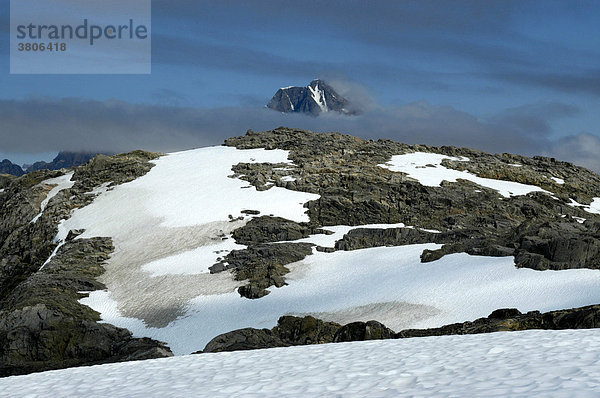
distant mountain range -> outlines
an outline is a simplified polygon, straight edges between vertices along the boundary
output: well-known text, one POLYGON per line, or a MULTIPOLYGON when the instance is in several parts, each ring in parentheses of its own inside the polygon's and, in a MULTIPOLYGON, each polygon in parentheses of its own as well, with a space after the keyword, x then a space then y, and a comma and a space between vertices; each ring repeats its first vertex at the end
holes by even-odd
POLYGON ((344 114, 356 114, 356 110, 350 110, 350 102, 337 93, 333 88, 320 79, 315 79, 307 87, 301 87, 293 86, 281 88, 274 95, 267 105, 268 108, 285 113, 303 113, 317 116, 323 113, 332 111, 344 114))
POLYGON ((86 163, 98 154, 97 152, 75 152, 61 151, 51 162, 39 161, 31 165, 25 165, 22 167, 5 158, 1 163, 0 161, 0 174, 9 174, 19 176, 33 171, 42 170, 56 170, 78 166, 86 163))

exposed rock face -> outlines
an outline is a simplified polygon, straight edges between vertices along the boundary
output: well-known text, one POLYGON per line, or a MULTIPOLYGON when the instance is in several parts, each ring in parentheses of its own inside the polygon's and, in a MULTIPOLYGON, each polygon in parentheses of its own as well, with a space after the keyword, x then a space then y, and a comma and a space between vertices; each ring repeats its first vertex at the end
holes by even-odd
POLYGON ((246 245, 266 243, 301 239, 307 237, 312 233, 314 233, 312 228, 306 224, 298 223, 278 217, 264 216, 260 216, 252 219, 242 227, 235 230, 232 235, 237 243, 246 245))
POLYGON ((377 321, 369 321, 367 322, 354 322, 341 327, 336 333, 332 342, 362 341, 369 340, 376 340, 394 338, 394 332, 377 321))
POLYGON ((49 258, 59 243, 54 241, 60 220, 68 218, 72 209, 88 205, 95 196, 88 191, 104 183, 118 184, 132 180, 146 173, 153 166, 148 161, 158 155, 142 151, 113 157, 99 157, 76 170, 72 178, 76 182, 72 187, 61 191, 51 199, 37 221, 31 222, 40 211, 40 205, 51 187, 41 184, 44 180, 62 175, 61 171, 40 170, 7 181, 0 199, 0 376, 4 376, 79 365, 168 356, 172 354, 164 344, 150 339, 134 339, 129 331, 106 324, 98 324, 99 314, 77 301, 86 295, 79 292, 105 288, 95 278, 104 272, 102 265, 112 252, 113 248, 110 238, 76 239, 83 231, 71 231, 54 256, 49 258))
POLYGON ((600 305, 542 313, 534 311, 523 314, 516 309, 500 309, 493 312, 486 318, 481 318, 471 322, 458 323, 430 329, 408 329, 396 333, 377 321, 355 322, 342 326, 332 322, 325 322, 309 316, 302 318, 290 316, 281 317, 277 326, 272 329, 260 329, 246 328, 219 335, 209 342, 203 352, 213 352, 243 350, 325 343, 418 337, 447 335, 488 333, 502 331, 514 331, 534 329, 583 329, 600 327, 600 305))
POLYGON ((481 318, 471 322, 458 323, 430 329, 411 329, 402 331, 396 334, 394 338, 398 338, 466 334, 473 334, 503 331, 515 331, 533 329, 548 329, 552 330, 571 329, 584 329, 600 327, 600 305, 593 305, 584 307, 554 311, 543 313, 533 311, 523 314, 515 309, 502 309, 494 311, 486 318, 481 318))
MULTIPOLYGON (((407 145, 387 140, 367 141, 336 133, 321 134, 281 127, 275 130, 257 133, 250 131, 244 136, 228 139, 224 144, 242 149, 259 148, 288 150, 294 164, 283 173, 294 178, 284 179, 280 165, 258 164, 239 164, 234 167, 235 175, 262 190, 275 186, 321 195, 320 200, 308 202, 309 227, 314 229, 334 225, 357 225, 344 238, 336 243, 335 250, 351 250, 379 246, 389 246, 431 242, 445 244, 440 250, 423 252, 422 261, 434 261, 449 253, 464 252, 474 255, 499 256, 515 256, 516 265, 536 269, 600 268, 600 216, 570 205, 571 199, 587 205, 600 194, 600 176, 586 169, 553 159, 540 157, 531 158, 507 154, 494 155, 465 148, 407 145), (392 156, 419 151, 437 153, 453 157, 468 157, 469 161, 442 161, 443 166, 454 170, 468 171, 481 177, 512 181, 541 187, 554 195, 538 192, 505 198, 496 191, 464 180, 452 183, 444 182, 438 187, 425 186, 405 175, 377 166, 388 162, 392 156), (414 227, 385 230, 358 229, 360 225, 402 223, 414 227)), ((264 235, 261 241, 279 239, 277 234, 264 235)), ((294 236, 306 236, 302 234, 294 232, 294 236)))
POLYGON ((92 152, 75 152, 61 151, 51 162, 39 161, 26 167, 26 172, 30 172, 40 170, 58 170, 64 168, 69 168, 85 164, 91 159, 98 155, 100 153, 92 152))
POLYGON ((220 335, 211 340, 206 346, 203 351, 196 353, 207 352, 217 352, 247 350, 280 347, 286 347, 290 345, 284 343, 272 330, 266 329, 262 329, 244 328, 220 335))
POLYGON ((211 273, 232 269, 237 280, 249 280, 248 284, 237 290, 245 298, 259 298, 269 293, 266 289, 271 286, 281 287, 286 284, 283 276, 289 271, 285 265, 301 260, 312 253, 312 245, 308 243, 272 243, 299 239, 307 237, 311 234, 327 232, 320 229, 311 227, 306 223, 299 223, 278 217, 266 216, 260 216, 252 219, 242 227, 235 230, 232 235, 237 244, 249 245, 247 249, 233 251, 227 255, 218 263, 210 267, 211 273))
POLYGON ((304 113, 317 116, 323 112, 333 111, 346 114, 358 113, 349 109, 349 101, 341 96, 330 86, 321 80, 317 79, 311 82, 307 87, 288 87, 279 89, 267 105, 267 107, 280 112, 289 113, 304 113))
POLYGON ((13 163, 7 159, 5 159, 0 162, 0 174, 7 174, 16 176, 20 176, 24 174, 25 172, 20 166, 13 163))
POLYGON ((210 341, 202 352, 215 352, 256 349, 264 348, 281 347, 296 345, 318 344, 333 342, 335 333, 342 326, 336 323, 323 321, 310 316, 303 317, 283 316, 278 320, 278 325, 271 329, 260 329, 248 328, 237 330, 220 335, 210 341))
POLYGON ((1 174, 0 172, 0 189, 5 189, 15 177, 15 176, 7 174, 1 174))

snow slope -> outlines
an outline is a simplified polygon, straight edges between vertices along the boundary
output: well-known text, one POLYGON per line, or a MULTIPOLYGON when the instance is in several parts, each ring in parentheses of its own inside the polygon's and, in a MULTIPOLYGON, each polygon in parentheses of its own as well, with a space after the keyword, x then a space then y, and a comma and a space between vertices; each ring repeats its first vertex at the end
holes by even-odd
MULTIPOLYGON (((482 317, 501 307, 516 307, 523 311, 536 309, 544 311, 581 306, 600 302, 600 270, 537 271, 515 268, 512 258, 472 257, 466 254, 456 254, 428 264, 420 263, 420 255, 424 248, 434 249, 440 246, 434 244, 378 248, 332 253, 315 252, 305 260, 289 266, 288 287, 270 289, 270 294, 258 300, 242 299, 235 290, 245 282, 234 280, 230 271, 211 275, 207 269, 231 250, 243 248, 231 239, 231 232, 250 219, 241 210, 259 210, 261 215, 270 214, 297 221, 309 221, 303 206, 308 201, 318 199, 318 195, 275 187, 261 192, 239 178, 230 178, 232 165, 242 162, 263 162, 290 165, 287 151, 258 149, 240 150, 229 147, 211 147, 170 154, 153 161, 156 165, 145 175, 131 182, 108 189, 105 185, 94 190, 98 195, 90 205, 74 211, 70 218, 61 222, 56 240, 61 244, 70 229, 86 229, 77 239, 99 236, 110 236, 116 249, 105 266, 106 272, 99 279, 107 286, 107 290, 94 292, 80 301, 99 312, 104 321, 129 329, 137 336, 146 336, 167 342, 176 354, 185 354, 202 349, 208 341, 219 334, 243 327, 272 328, 280 316, 287 314, 316 314, 322 318, 342 322, 376 319, 396 330, 411 327, 433 327, 482 317)), ((353 227, 332 226, 333 235, 317 234, 301 240, 330 247, 353 227)), ((410 162, 420 164, 441 161, 438 154, 410 162)), ((403 227, 402 224, 365 226, 373 228, 403 227)), ((443 174, 443 167, 436 171, 443 174)))
POLYGON ((524 195, 533 192, 543 192, 550 193, 539 187, 513 182, 479 177, 466 171, 460 171, 446 168, 441 164, 444 159, 455 161, 467 161, 470 159, 463 157, 458 158, 439 154, 419 152, 396 155, 386 164, 378 165, 392 171, 406 173, 408 176, 417 180, 423 185, 430 186, 440 186, 442 181, 455 182, 459 179, 471 181, 479 185, 496 190, 505 197, 524 195))
POLYGON ((161 328, 147 327, 141 320, 123 317, 116 303, 106 291, 96 291, 80 301, 100 312, 103 319, 112 324, 127 328, 137 336, 148 336, 168 343, 175 354, 185 354, 202 349, 209 340, 219 334, 243 327, 272 328, 281 315, 318 313, 324 318, 336 321, 340 319, 365 320, 375 319, 396 330, 412 327, 435 327, 450 323, 471 320, 488 315, 497 308, 515 307, 522 311, 537 310, 544 311, 582 306, 600 302, 600 270, 537 271, 515 267, 512 257, 497 258, 471 256, 463 253, 450 255, 432 263, 421 263, 419 257, 424 248, 435 249, 440 245, 427 244, 396 247, 382 247, 346 252, 342 251, 331 253, 318 252, 290 266, 291 272, 286 278, 290 285, 272 289, 270 294, 258 300, 242 299, 237 292, 199 295, 188 302, 186 314, 161 328))
POLYGON ((600 330, 584 330, 504 332, 478 335, 452 336, 330 344, 174 357, 170 358, 75 368, 0 379, 0 396, 15 397, 70 397, 75 396, 98 397, 177 397, 192 396, 225 397, 237 396, 250 397, 304 397, 309 396, 368 397, 451 396, 520 397, 541 396, 564 397, 590 397, 600 395, 600 330))

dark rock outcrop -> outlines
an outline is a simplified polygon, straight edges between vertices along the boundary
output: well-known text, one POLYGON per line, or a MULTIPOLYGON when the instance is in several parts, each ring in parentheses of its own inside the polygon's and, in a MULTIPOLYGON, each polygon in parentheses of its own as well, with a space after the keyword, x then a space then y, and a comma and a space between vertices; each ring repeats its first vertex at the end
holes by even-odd
POLYGON ((273 330, 265 329, 244 328, 240 329, 220 335, 212 339, 206 346, 203 351, 197 353, 206 352, 204 353, 231 351, 248 350, 289 346, 289 344, 284 343, 273 330))
POLYGON ((338 323, 324 321, 310 316, 299 317, 293 316, 283 316, 278 320, 278 324, 276 331, 281 340, 291 345, 296 345, 319 344, 332 342, 336 332, 340 327, 338 323))
POLYGON ((26 307, 6 313, 0 313, 0 377, 8 376, 68 367, 173 356, 171 352, 164 344, 148 338, 133 338, 128 330, 66 315, 60 311, 48 309, 43 303, 30 307, 26 307))
POLYGON ((222 334, 212 339, 206 346, 202 352, 217 352, 293 346, 294 345, 320 344, 333 342, 335 333, 342 326, 336 323, 323 321, 310 316, 301 317, 289 316, 283 316, 278 320, 278 325, 271 329, 259 329, 249 328, 241 329, 222 334))
POLYGON ((515 331, 537 329, 552 330, 600 328, 600 305, 583 307, 547 312, 532 311, 524 314, 516 309, 499 309, 492 312, 488 317, 466 322, 447 325, 439 328, 423 329, 408 329, 396 333, 377 321, 353 322, 342 326, 336 323, 323 321, 310 316, 302 318, 291 316, 281 317, 273 329, 261 329, 245 328, 222 334, 211 340, 202 352, 214 352, 259 349, 300 345, 372 340, 407 338, 433 336, 475 334, 505 331, 515 331))
POLYGON ((293 240, 304 238, 308 236, 315 231, 306 224, 296 222, 279 217, 261 216, 252 219, 242 227, 235 230, 232 235, 237 244, 248 245, 293 240))
POLYGON ((466 322, 447 325, 439 328, 423 329, 412 329, 404 330, 396 334, 394 338, 402 338, 432 336, 474 334, 504 331, 514 331, 536 329, 552 330, 600 328, 600 305, 593 305, 584 307, 546 312, 533 311, 523 314, 516 309, 502 309, 494 311, 486 318, 481 318, 471 322, 466 322))
POLYGON ((232 251, 228 254, 218 263, 210 267, 210 272, 215 273, 228 269, 232 269, 237 280, 248 280, 248 284, 237 289, 241 296, 248 298, 260 298, 270 293, 265 289, 271 286, 280 287, 286 285, 284 275, 290 271, 285 265, 301 260, 312 253, 312 243, 273 243, 254 245, 250 246, 246 249, 232 251))
POLYGON ((337 331, 332 342, 338 342, 359 341, 388 339, 394 337, 394 331, 377 321, 370 321, 366 322, 354 322, 343 326, 337 331))

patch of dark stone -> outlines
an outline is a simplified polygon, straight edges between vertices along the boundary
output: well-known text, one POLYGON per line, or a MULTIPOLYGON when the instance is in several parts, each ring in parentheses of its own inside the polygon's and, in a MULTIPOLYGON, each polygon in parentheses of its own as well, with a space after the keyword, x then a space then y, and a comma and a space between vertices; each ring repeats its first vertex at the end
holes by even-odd
POLYGON ((261 329, 245 328, 222 334, 212 339, 200 353, 258 349, 299 345, 330 343, 356 341, 408 338, 432 336, 476 334, 504 331, 517 331, 535 329, 551 330, 600 328, 600 304, 578 308, 546 312, 532 311, 524 314, 516 309, 500 309, 493 312, 486 318, 481 318, 471 322, 455 323, 438 328, 424 329, 408 329, 396 333, 377 321, 353 322, 343 326, 336 323, 323 321, 310 316, 302 317, 284 316, 279 319, 278 325, 271 329, 261 329))
POLYGON ((237 280, 248 280, 248 284, 239 288, 238 291, 242 297, 254 299, 262 297, 270 292, 265 289, 271 286, 280 287, 286 285, 284 275, 289 271, 286 265, 303 259, 312 253, 312 245, 308 243, 302 243, 286 242, 308 237, 309 235, 321 233, 330 234, 331 232, 312 227, 307 223, 299 223, 279 217, 267 216, 254 217, 243 226, 235 230, 232 235, 236 243, 249 246, 245 249, 232 251, 209 269, 213 274, 227 270, 232 270, 237 280))
POLYGON ((312 243, 264 243, 250 246, 246 249, 232 251, 228 254, 218 263, 210 267, 210 273, 216 273, 229 269, 233 269, 236 280, 248 280, 247 284, 237 289, 241 296, 252 299, 259 298, 270 293, 266 288, 273 286, 280 287, 286 285, 284 277, 289 271, 286 265, 299 261, 312 253, 312 243))

